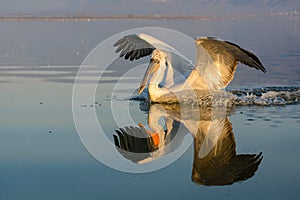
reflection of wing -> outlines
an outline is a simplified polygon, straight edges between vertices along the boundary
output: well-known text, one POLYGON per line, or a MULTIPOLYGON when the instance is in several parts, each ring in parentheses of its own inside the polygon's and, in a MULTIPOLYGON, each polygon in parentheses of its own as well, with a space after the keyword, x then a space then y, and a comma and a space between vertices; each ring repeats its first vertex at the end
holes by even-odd
POLYGON ((115 145, 120 153, 122 155, 127 159, 128 159, 136 163, 147 158, 151 156, 150 153, 155 151, 158 149, 154 146, 153 142, 147 133, 144 129, 138 127, 134 127, 130 126, 130 127, 121 128, 118 130, 116 130, 117 135, 113 135, 115 145))
POLYGON ((216 145, 208 155, 200 159, 198 156, 198 152, 201 147, 203 139, 203 135, 198 138, 196 138, 200 136, 196 136, 195 141, 195 148, 192 180, 197 183, 205 185, 224 185, 231 184, 237 181, 245 180, 253 176, 257 170, 260 163, 261 163, 262 157, 261 153, 257 155, 255 154, 240 155, 236 155, 236 145, 233 132, 231 124, 227 118, 226 119, 222 131, 220 138, 216 145))
POLYGON ((200 38, 196 40, 197 56, 196 67, 211 89, 220 89, 226 87, 230 82, 233 78, 238 62, 240 62, 244 64, 262 71, 266 73, 266 70, 258 58, 252 53, 242 48, 235 44, 228 42, 219 40, 212 38, 200 38))
POLYGON ((137 153, 147 153, 152 152, 156 149, 151 138, 144 129, 138 127, 134 127, 130 126, 130 127, 121 128, 118 130, 116 130, 117 135, 113 135, 114 139, 115 145, 120 148, 127 151, 137 153))

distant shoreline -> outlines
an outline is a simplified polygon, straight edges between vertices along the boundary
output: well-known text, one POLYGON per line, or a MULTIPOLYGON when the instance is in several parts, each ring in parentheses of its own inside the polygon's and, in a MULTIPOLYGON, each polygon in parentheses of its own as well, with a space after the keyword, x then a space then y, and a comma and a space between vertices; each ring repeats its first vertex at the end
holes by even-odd
POLYGON ((29 21, 33 20, 42 21, 53 21, 74 20, 83 21, 100 20, 204 20, 221 19, 230 18, 228 17, 218 16, 214 16, 210 17, 210 16, 206 17, 192 16, 18 16, 14 17, 0 17, 0 21, 29 21))
POLYGON ((70 21, 81 21, 104 20, 221 20, 236 19, 240 19, 252 17, 293 17, 300 16, 298 11, 294 11, 292 12, 287 12, 271 13, 259 14, 255 13, 251 14, 241 14, 221 16, 164 16, 160 15, 140 16, 131 15, 119 16, 93 16, 83 15, 75 16, 77 15, 71 16, 73 15, 67 16, 12 16, 0 16, 0 21, 65 21, 63 20, 70 21))

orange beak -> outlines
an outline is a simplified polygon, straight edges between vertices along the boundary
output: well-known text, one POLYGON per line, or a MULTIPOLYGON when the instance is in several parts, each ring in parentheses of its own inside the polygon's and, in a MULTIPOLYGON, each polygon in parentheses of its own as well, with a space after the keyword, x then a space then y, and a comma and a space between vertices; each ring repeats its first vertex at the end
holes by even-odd
POLYGON ((146 129, 143 125, 142 123, 137 124, 146 131, 150 136, 152 140, 155 147, 158 147, 159 145, 160 139, 158 133, 156 133, 146 129))

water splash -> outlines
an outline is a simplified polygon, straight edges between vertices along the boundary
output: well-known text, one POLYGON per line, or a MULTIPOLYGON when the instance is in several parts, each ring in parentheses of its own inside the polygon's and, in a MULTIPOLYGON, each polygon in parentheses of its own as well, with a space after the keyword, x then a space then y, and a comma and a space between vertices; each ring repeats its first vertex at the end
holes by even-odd
POLYGON ((300 102, 300 87, 296 86, 290 86, 286 87, 265 87, 263 88, 245 89, 228 91, 233 95, 233 105, 248 105, 269 106, 273 106, 284 105, 295 104, 300 102))
MULTIPOLYGON (((187 97, 190 96, 185 94, 179 96, 184 97, 180 101, 181 104, 197 104, 201 106, 209 106, 213 107, 215 106, 226 105, 227 107, 240 106, 248 106, 252 105, 261 106, 279 106, 300 103, 300 86, 287 86, 285 87, 267 87, 247 89, 229 90, 225 93, 219 92, 214 94, 206 95, 199 95, 199 99, 195 100, 187 97)), ((148 97, 146 93, 145 94, 139 95, 134 94, 129 100, 144 101, 148 101, 148 97)))

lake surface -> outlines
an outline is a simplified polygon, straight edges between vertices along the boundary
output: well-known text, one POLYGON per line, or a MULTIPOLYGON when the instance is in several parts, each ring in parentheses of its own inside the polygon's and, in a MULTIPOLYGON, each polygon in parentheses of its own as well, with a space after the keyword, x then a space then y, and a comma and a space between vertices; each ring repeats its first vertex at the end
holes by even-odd
MULTIPOLYGON (((239 65, 235 78, 227 90, 244 92, 267 88, 272 92, 298 92, 300 85, 300 39, 300 18, 276 17, 263 19, 256 18, 223 20, 135 20, 73 21, 0 21, 0 90, 1 94, 0 105, 0 130, 0 199, 138 199, 183 199, 295 199, 299 198, 300 159, 299 155, 300 149, 299 140, 300 109, 297 97, 291 102, 283 101, 282 105, 272 104, 268 106, 255 105, 235 106, 220 120, 229 126, 227 132, 224 127, 220 141, 224 141, 224 145, 219 144, 221 157, 230 150, 235 155, 258 155, 261 151, 262 157, 257 158, 257 164, 242 171, 247 175, 232 176, 232 181, 225 181, 226 173, 238 165, 233 163, 231 168, 223 171, 224 176, 217 176, 221 169, 210 173, 217 178, 197 179, 196 172, 200 174, 208 173, 211 168, 200 164, 206 160, 199 161, 203 138, 188 128, 187 118, 178 120, 176 109, 148 105, 140 101, 131 101, 125 96, 133 92, 122 88, 111 94, 118 80, 128 69, 119 70, 113 66, 102 78, 97 87, 93 102, 83 98, 78 107, 72 106, 73 84, 79 67, 89 53, 102 41, 115 34, 129 29, 147 26, 169 28, 183 33, 193 38, 200 36, 212 36, 233 42, 253 51, 260 58, 267 70, 267 74, 239 65), (138 127, 138 123, 142 123, 148 129, 148 118, 160 119, 161 125, 170 120, 175 128, 182 124, 186 124, 174 137, 178 142, 152 164, 141 164, 121 154, 114 145, 115 130, 129 126, 138 127), (90 113, 96 114, 98 122, 113 149, 100 152, 103 157, 120 167, 135 167, 142 171, 144 167, 168 166, 148 173, 130 173, 114 170, 96 159, 92 147, 88 147, 83 141, 85 136, 95 134, 91 129, 84 133, 78 131, 78 125, 74 121, 74 109, 79 111, 82 121, 88 120, 90 113), (171 158, 176 149, 183 150, 183 155, 169 165, 164 161, 171 158), (127 118, 129 112, 131 119, 127 118)), ((97 81, 97 68, 90 67, 80 79, 83 87, 97 81)), ((106 146, 105 141, 94 140, 95 149, 106 146)), ((204 114, 198 121, 202 124, 212 123, 204 114)), ((122 60, 116 60, 115 67, 118 67, 122 60)), ((156 159, 155 152, 149 157, 156 159)))

